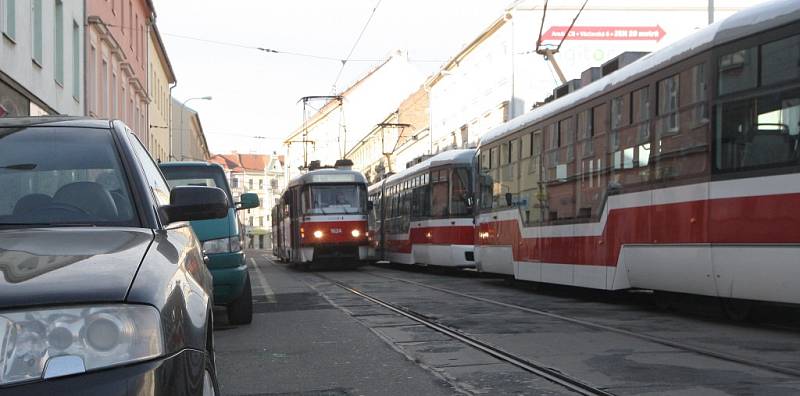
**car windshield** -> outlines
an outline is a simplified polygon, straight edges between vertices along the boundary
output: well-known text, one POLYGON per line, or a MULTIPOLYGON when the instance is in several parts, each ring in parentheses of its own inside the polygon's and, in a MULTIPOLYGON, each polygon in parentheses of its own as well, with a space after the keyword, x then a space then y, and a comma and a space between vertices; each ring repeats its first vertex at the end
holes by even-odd
POLYGON ((31 127, 27 128, 0 128, 0 186, 0 227, 92 225, 107 225, 134 226, 139 225, 128 187, 111 132, 105 129, 50 127, 31 127))
POLYGON ((306 209, 305 212, 312 214, 328 214, 359 213, 363 212, 361 203, 363 199, 364 194, 361 188, 357 185, 348 184, 346 185, 313 185, 309 187, 311 194, 305 193, 304 205, 306 209))
POLYGON ((177 186, 195 186, 218 187, 227 193, 229 203, 232 207, 233 201, 230 191, 226 182, 224 173, 218 168, 203 166, 188 166, 182 167, 166 166, 162 166, 161 169, 171 189, 177 186))

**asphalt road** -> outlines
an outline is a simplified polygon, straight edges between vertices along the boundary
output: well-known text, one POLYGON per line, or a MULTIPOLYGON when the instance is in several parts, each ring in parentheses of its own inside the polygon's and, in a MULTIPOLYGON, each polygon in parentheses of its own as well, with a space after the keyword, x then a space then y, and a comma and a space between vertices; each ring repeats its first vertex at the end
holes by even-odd
POLYGON ((344 311, 335 307, 312 288, 314 276, 270 263, 261 253, 251 253, 251 271, 254 299, 254 318, 252 324, 238 327, 228 326, 223 311, 217 311, 215 336, 217 368, 222 395, 451 395, 457 393, 447 382, 402 355, 369 328, 361 324, 344 311))
MULTIPOLYGON (((725 395, 752 394, 787 395, 800 394, 800 374, 800 336, 793 318, 757 325, 726 322, 708 306, 692 303, 677 312, 657 312, 636 296, 593 292, 569 288, 543 287, 502 278, 458 272, 405 269, 401 267, 363 267, 357 270, 317 270, 305 273, 271 261, 264 253, 250 252, 256 314, 251 326, 229 327, 222 312, 217 312, 217 363, 224 395, 291 394, 339 395, 535 394, 571 394, 567 389, 486 354, 366 300, 332 283, 341 282, 375 297, 399 305, 522 358, 552 368, 612 394, 636 394, 725 395), (446 290, 529 308, 530 312, 443 292, 446 290), (733 361, 695 352, 692 348, 738 359, 733 361), (657 337, 658 343, 635 334, 657 337), (776 372, 769 367, 785 368, 787 372, 776 372)), ((797 310, 778 311, 792 317, 797 310)))

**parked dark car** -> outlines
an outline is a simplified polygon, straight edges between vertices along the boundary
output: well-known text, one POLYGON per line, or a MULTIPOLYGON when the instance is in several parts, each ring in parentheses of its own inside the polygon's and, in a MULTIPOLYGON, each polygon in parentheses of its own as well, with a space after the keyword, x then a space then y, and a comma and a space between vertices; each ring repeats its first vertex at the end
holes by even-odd
POLYGON ((226 194, 218 188, 193 186, 170 189, 154 161, 132 131, 121 122, 67 118, 0 119, 0 317, 0 395, 97 394, 107 395, 152 394, 175 395, 218 394, 213 345, 212 281, 197 239, 187 221, 227 216, 229 204, 226 194))

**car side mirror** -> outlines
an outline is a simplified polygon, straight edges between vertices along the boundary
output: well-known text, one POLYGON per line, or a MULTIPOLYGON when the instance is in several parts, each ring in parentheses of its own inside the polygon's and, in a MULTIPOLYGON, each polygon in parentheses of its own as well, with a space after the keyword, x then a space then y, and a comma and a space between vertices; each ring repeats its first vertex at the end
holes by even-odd
POLYGON ((366 206, 367 211, 372 211, 374 208, 374 203, 371 201, 367 201, 366 206))
POLYGON ((170 204, 160 208, 161 213, 166 219, 166 224, 182 221, 187 221, 225 218, 228 214, 229 205, 227 195, 224 191, 216 187, 184 186, 176 186, 170 192, 170 204))
POLYGON ((255 193, 243 193, 240 197, 240 202, 237 203, 237 210, 257 208, 260 204, 259 196, 255 193))

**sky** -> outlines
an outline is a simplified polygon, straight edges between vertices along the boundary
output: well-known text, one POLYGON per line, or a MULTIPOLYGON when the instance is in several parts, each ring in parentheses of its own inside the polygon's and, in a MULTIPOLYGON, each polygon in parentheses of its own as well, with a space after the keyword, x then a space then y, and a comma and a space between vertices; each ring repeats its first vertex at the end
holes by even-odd
POLYGON ((178 81, 172 95, 180 101, 198 97, 211 96, 212 100, 191 100, 186 105, 198 111, 212 153, 270 153, 281 150, 280 143, 302 120, 302 106, 297 102, 302 96, 334 94, 334 83, 341 72, 335 91, 342 91, 395 50, 405 50, 412 61, 426 75, 434 71, 498 17, 511 2, 505 0, 155 0, 156 20, 178 81), (352 61, 341 64, 353 47, 374 8, 374 14, 351 56, 352 61), (288 54, 287 52, 334 58, 326 59, 288 54), (283 53, 271 53, 258 50, 253 47, 273 49, 283 53))

